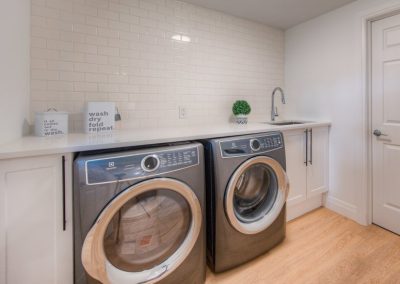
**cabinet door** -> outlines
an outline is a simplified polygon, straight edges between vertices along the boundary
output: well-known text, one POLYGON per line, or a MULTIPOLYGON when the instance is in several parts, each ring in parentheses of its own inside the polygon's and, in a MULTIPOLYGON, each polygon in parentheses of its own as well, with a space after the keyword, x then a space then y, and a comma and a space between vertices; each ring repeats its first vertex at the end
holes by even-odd
POLYGON ((286 163, 287 169, 286 169, 290 184, 290 189, 287 204, 290 206, 301 202, 306 200, 307 194, 307 168, 305 164, 306 158, 305 152, 306 148, 306 135, 305 130, 296 130, 292 131, 288 131, 284 133, 285 144, 286 152, 286 163))
POLYGON ((327 127, 322 127, 318 128, 313 128, 311 133, 309 131, 309 161, 307 171, 307 196, 311 197, 322 193, 328 191, 328 176, 329 160, 328 162, 329 154, 329 131, 327 127))
POLYGON ((19 284, 23 283, 36 284, 69 284, 73 283, 72 210, 72 183, 71 175, 72 169, 71 156, 66 156, 65 170, 66 178, 65 197, 63 193, 63 176, 62 155, 6 160, 0 161, 0 284, 19 284), (66 228, 63 230, 64 210, 65 203, 65 210, 66 228))

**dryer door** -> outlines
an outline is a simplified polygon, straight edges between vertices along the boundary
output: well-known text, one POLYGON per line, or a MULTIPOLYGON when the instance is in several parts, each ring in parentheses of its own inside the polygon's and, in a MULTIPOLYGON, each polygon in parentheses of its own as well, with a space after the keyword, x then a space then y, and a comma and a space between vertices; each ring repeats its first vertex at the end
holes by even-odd
POLYGON ((246 161, 235 171, 230 180, 225 195, 225 208, 227 217, 232 226, 238 231, 244 234, 256 234, 268 228, 276 219, 279 215, 286 201, 289 189, 289 185, 287 176, 281 165, 275 160, 271 158, 263 156, 258 156, 246 161))
POLYGON ((159 178, 142 182, 129 188, 116 197, 102 212, 85 239, 82 251, 82 262, 85 269, 92 277, 103 283, 121 284, 134 283, 153 283, 166 277, 178 267, 190 253, 198 238, 202 224, 202 213, 199 201, 191 189, 185 184, 176 180, 164 178, 159 178))

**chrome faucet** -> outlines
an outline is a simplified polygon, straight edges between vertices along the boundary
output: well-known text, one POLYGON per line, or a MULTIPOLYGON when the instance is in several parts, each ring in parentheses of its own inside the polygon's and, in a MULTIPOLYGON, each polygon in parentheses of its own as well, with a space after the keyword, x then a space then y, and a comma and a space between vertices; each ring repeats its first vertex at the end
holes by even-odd
POLYGON ((273 90, 272 94, 271 115, 271 121, 275 121, 275 117, 279 115, 277 107, 275 107, 275 101, 274 103, 275 94, 278 90, 281 94, 281 98, 282 104, 286 104, 285 95, 282 89, 283 88, 277 87, 273 90))

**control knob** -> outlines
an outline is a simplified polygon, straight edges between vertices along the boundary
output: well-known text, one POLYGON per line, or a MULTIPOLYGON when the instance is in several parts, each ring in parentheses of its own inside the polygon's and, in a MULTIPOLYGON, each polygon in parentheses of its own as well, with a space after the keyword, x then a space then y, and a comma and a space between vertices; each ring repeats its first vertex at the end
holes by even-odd
POLYGON ((157 155, 148 155, 142 159, 141 166, 144 171, 148 172, 152 172, 158 169, 160 165, 160 161, 157 155))
POLYGON ((261 144, 258 139, 251 139, 250 142, 250 148, 254 151, 259 151, 261 146, 261 144))

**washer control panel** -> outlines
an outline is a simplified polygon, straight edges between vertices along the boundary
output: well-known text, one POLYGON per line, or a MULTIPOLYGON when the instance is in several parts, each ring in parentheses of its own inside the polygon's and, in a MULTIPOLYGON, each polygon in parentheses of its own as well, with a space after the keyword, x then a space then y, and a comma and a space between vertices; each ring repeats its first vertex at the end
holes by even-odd
POLYGON ((88 185, 109 183, 159 175, 170 172, 172 172, 193 166, 199 164, 199 154, 197 146, 168 151, 159 151, 148 153, 135 154, 123 153, 118 154, 112 157, 88 160, 85 162, 86 178, 86 182, 88 185))
POLYGON ((249 138, 242 138, 222 140, 219 142, 222 156, 225 158, 238 156, 249 155, 260 153, 263 153, 282 148, 284 146, 282 133, 278 132, 273 133, 264 135, 256 136, 249 138))

